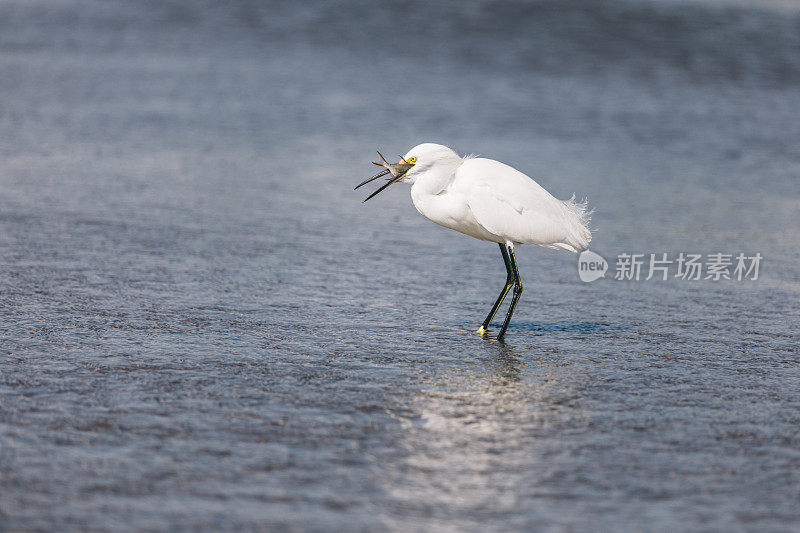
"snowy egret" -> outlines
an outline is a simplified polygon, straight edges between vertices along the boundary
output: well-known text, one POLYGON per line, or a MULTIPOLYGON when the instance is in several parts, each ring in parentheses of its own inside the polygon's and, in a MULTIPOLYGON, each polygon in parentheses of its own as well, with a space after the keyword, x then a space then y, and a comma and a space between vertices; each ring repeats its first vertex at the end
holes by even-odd
POLYGON ((490 159, 458 156, 452 149, 439 144, 425 143, 412 148, 397 164, 390 164, 378 151, 381 161, 372 163, 385 169, 357 185, 356 189, 389 173, 386 183, 364 200, 369 200, 392 184, 401 181, 410 184, 412 202, 421 215, 438 224, 478 239, 498 243, 506 267, 507 277, 505 285, 477 333, 485 335, 491 322, 510 289, 514 288, 512 299, 505 319, 497 338, 502 341, 523 289, 517 267, 514 251, 514 244, 533 244, 548 248, 578 252, 586 249, 592 237, 588 225, 590 215, 585 202, 577 203, 573 197, 566 201, 558 200, 527 175, 503 163, 490 159))

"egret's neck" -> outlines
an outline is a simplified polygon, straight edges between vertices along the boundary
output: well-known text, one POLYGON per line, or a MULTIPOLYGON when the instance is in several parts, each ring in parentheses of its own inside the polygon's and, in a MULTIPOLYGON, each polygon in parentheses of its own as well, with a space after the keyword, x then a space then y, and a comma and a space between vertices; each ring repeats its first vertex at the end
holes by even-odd
POLYGON ((412 196, 420 197, 426 195, 437 195, 447 188, 453 179, 456 171, 463 160, 458 156, 438 161, 427 169, 417 175, 412 186, 412 196))

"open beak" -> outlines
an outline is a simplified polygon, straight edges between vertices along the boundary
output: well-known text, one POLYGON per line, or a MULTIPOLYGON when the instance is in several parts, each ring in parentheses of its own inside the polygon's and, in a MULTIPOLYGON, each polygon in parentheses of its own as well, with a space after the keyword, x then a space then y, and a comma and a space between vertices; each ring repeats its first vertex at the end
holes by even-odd
POLYGON ((385 167, 385 169, 377 174, 365 180, 356 186, 354 190, 378 178, 387 174, 391 174, 392 178, 387 178, 388 182, 379 188, 362 202, 365 202, 384 190, 389 186, 403 178, 403 177, 414 164, 408 162, 402 158, 400 162, 393 164, 387 162, 380 152, 377 152, 382 162, 373 162, 374 165, 385 167))

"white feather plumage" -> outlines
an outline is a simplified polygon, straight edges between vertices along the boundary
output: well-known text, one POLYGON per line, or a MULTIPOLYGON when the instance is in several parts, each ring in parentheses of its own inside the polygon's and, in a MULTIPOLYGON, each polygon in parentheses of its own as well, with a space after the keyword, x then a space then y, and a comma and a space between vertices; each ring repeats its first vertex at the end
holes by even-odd
POLYGON ((452 150, 442 145, 428 143, 415 146, 406 154, 405 159, 416 158, 416 163, 402 179, 412 185, 411 192, 412 201, 419 212, 433 222, 479 239, 500 243, 521 244, 533 244, 547 248, 577 252, 587 248, 592 237, 588 225, 591 214, 587 209, 587 202, 576 203, 574 196, 566 201, 558 200, 527 175, 503 163, 490 159, 474 157, 460 157, 452 150))

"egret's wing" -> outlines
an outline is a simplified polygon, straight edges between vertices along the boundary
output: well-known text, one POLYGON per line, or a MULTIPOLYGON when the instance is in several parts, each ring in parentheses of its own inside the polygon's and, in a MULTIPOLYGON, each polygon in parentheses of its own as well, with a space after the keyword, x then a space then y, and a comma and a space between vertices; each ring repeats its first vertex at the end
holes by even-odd
POLYGON ((554 197, 528 176, 504 164, 489 159, 475 159, 466 161, 459 170, 455 182, 467 201, 475 219, 490 232, 513 242, 535 244, 546 247, 576 251, 587 247, 590 235, 580 215, 569 204, 554 197))
POLYGON ((520 205, 515 199, 499 195, 488 184, 474 188, 467 197, 467 201, 474 217, 480 225, 490 232, 512 242, 534 244, 549 247, 563 248, 554 244, 565 243, 568 237, 563 227, 544 215, 534 210, 520 205))

